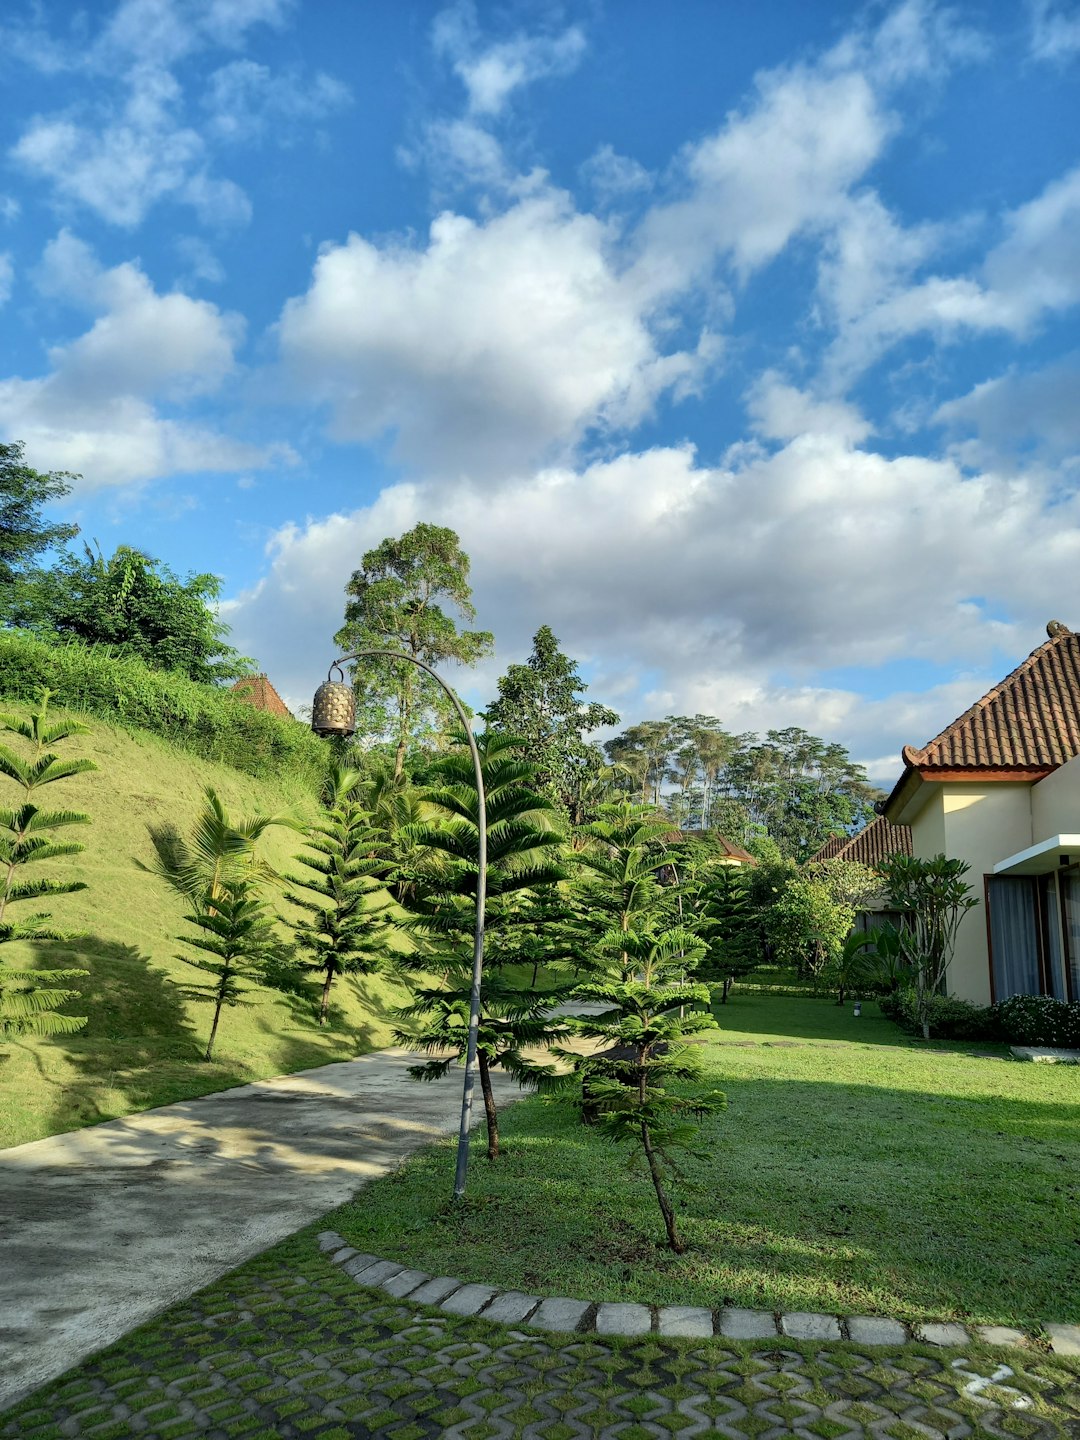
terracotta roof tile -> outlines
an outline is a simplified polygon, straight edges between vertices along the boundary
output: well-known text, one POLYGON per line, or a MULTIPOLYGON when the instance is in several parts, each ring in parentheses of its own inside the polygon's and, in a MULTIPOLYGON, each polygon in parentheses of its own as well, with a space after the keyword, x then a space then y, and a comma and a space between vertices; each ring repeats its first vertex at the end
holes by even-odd
POLYGON ((812 858, 812 863, 837 859, 856 862, 872 867, 893 854, 912 855, 912 836, 910 827, 893 824, 883 816, 876 819, 854 836, 841 836, 830 838, 812 858))
POLYGON ((1053 769, 1080 753, 1080 635, 1064 630, 1046 641, 1011 673, 920 750, 907 745, 902 752, 905 764, 920 771, 971 769, 1053 769))
POLYGON ((242 678, 231 687, 231 693, 258 708, 282 717, 294 718, 276 690, 265 675, 242 678))

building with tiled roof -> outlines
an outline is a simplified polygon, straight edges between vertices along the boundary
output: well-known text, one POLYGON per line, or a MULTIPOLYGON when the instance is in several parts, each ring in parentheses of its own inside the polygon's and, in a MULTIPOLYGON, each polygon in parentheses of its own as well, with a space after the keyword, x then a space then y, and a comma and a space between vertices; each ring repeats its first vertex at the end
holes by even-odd
POLYGON ((926 858, 942 853, 969 863, 968 879, 980 903, 962 920, 949 981, 950 991, 980 1004, 1021 992, 1080 1000, 1080 637, 1056 620, 1047 625, 1048 638, 1027 659, 922 748, 903 747, 904 772, 881 809, 893 825, 910 827, 914 855, 926 858))
POLYGON ((240 699, 270 713, 283 717, 293 718, 291 712, 265 674, 241 678, 231 688, 231 693, 240 699))
POLYGON ((862 830, 853 835, 832 836, 811 858, 811 863, 833 860, 853 861, 874 868, 890 856, 896 854, 912 855, 911 829, 905 825, 894 825, 883 816, 879 816, 862 830))

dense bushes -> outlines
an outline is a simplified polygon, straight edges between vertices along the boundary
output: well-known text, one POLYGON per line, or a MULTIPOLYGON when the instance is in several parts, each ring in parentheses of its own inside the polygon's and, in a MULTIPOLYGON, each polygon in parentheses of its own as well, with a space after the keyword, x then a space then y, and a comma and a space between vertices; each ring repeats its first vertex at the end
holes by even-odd
MULTIPOLYGON (((951 996, 935 995, 930 1002, 930 1024, 936 1038, 954 1040, 994 1040, 1016 1045, 1080 1048, 1080 1002, 1067 1003, 1050 997, 1018 995, 989 1007, 981 1007, 951 996)), ((921 1027, 916 1015, 916 998, 912 988, 903 988, 879 1000, 881 1011, 908 1033, 920 1033, 921 1027)))
POLYGON ((76 643, 51 644, 19 631, 0 631, 0 694, 5 700, 32 703, 42 685, 51 691, 53 704, 105 719, 133 731, 151 731, 200 756, 223 763, 260 778, 288 778, 314 790, 321 784, 330 757, 326 746, 301 723, 265 712, 219 688, 198 683, 178 674, 153 669, 137 658, 112 654, 107 648, 76 643))

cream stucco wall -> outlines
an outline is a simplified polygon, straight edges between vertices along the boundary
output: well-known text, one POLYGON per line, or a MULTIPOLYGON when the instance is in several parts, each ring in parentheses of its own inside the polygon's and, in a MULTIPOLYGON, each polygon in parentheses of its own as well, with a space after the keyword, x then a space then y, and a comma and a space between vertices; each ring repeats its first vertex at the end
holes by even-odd
POLYGON ((1032 787, 1032 844, 1060 835, 1080 833, 1080 757, 1075 757, 1032 787))
POLYGON ((978 903, 963 919, 948 979, 949 992, 979 1004, 990 1003, 990 987, 984 900, 984 878, 999 860, 1032 845, 1032 785, 1025 783, 990 783, 956 782, 930 786, 932 792, 911 822, 914 854, 925 859, 939 853, 966 861, 971 868, 967 878, 978 903))

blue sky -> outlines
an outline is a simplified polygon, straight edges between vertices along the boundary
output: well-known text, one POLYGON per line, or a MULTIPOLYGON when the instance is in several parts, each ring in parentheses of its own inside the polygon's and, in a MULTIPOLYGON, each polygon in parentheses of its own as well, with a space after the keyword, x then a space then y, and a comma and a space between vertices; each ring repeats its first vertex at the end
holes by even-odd
POLYGON ((496 633, 497 658, 460 681, 476 704, 546 622, 623 717, 706 710, 739 731, 797 724, 846 744, 883 784, 896 775, 902 743, 921 744, 1038 643, 1050 617, 1080 626, 1080 335, 1080 7, 1059 0, 1023 4, 653 3, 396 4, 385 0, 98 0, 85 6, 11 0, 0 23, 0 334, 0 436, 25 441, 30 463, 81 474, 68 511, 103 548, 133 543, 179 568, 219 572, 235 640, 295 703, 304 703, 331 658, 347 579, 367 548, 423 519, 454 526, 471 556, 479 622, 496 633))

